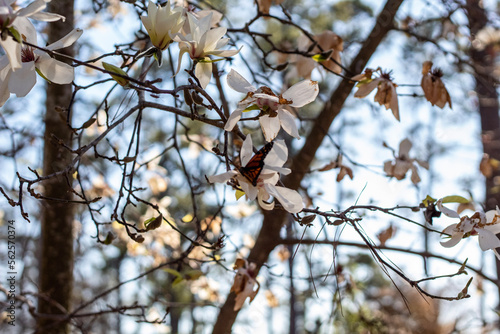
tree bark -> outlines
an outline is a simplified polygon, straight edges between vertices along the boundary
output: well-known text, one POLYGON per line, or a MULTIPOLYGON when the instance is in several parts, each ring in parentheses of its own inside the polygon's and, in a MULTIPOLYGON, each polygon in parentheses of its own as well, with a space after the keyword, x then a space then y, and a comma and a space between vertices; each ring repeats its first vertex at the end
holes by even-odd
MULTIPOLYGON (((475 83, 475 89, 478 100, 478 109, 481 120, 482 140, 484 153, 488 155, 489 157, 500 161, 500 125, 498 93, 497 88, 497 83, 492 75, 495 64, 495 52, 492 45, 487 45, 482 48, 477 48, 474 42, 470 50, 470 55, 474 73, 475 83)), ((467 0, 466 8, 471 36, 473 40, 478 32, 485 28, 489 24, 487 14, 479 0, 467 0)), ((498 182, 500 175, 500 171, 497 167, 491 175, 486 176, 485 185, 485 210, 491 210, 500 205, 500 185, 498 182)), ((497 258, 496 263, 497 278, 500 278, 500 262, 497 258)), ((500 297, 500 282, 497 282, 498 291, 500 297)), ((497 308, 500 309, 500 304, 497 308)))
MULTIPOLYGON (((37 320, 37 333, 69 333, 69 323, 61 320, 70 309, 73 280, 73 223, 74 207, 69 202, 72 198, 72 174, 44 181, 44 196, 52 200, 42 200, 42 212, 39 269, 39 288, 38 311, 41 315, 37 320)), ((71 162, 72 156, 70 152, 63 147, 62 143, 71 147, 72 132, 68 125, 70 113, 66 109, 70 105, 72 94, 72 85, 65 85, 47 84, 47 89, 44 143, 43 174, 47 175, 63 169, 71 162)), ((71 31, 74 25, 74 0, 57 0, 49 3, 47 7, 49 12, 60 14, 66 17, 65 22, 59 21, 48 24, 48 42, 53 43, 71 31)), ((73 48, 69 47, 60 51, 73 57, 73 48)))
MULTIPOLYGON (((282 181, 290 189, 298 189, 302 180, 309 168, 317 151, 326 135, 334 119, 340 112, 355 83, 347 79, 343 79, 326 104, 316 120, 300 152, 293 158, 291 166, 292 173, 282 181)), ((360 74, 378 46, 393 26, 395 14, 404 0, 388 0, 378 17, 373 29, 349 67, 350 74, 360 74)), ((288 213, 281 210, 265 211, 262 227, 254 245, 248 257, 248 261, 256 263, 258 271, 267 260, 271 252, 280 242, 280 231, 288 213)), ((221 309, 213 330, 213 334, 229 334, 239 311, 234 311, 235 299, 235 293, 230 293, 221 309)))

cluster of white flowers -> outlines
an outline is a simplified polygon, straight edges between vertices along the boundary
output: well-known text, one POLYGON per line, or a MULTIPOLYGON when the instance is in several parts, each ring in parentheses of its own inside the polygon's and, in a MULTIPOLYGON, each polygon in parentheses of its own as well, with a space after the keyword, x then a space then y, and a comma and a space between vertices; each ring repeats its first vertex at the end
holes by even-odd
MULTIPOLYGON (((5 39, 0 39, 0 45, 6 54, 0 58, 0 107, 4 104, 12 93, 20 97, 26 96, 36 83, 36 71, 47 81, 59 84, 67 84, 72 82, 74 78, 74 69, 69 65, 54 59, 46 53, 31 47, 24 43, 37 44, 37 36, 35 28, 28 18, 48 22, 56 21, 65 18, 56 14, 42 12, 50 0, 36 0, 25 8, 14 11, 11 6, 15 0, 0 0, 0 28, 4 31, 9 31, 5 39)), ((44 48, 53 51, 72 45, 82 34, 82 30, 76 28, 60 40, 44 48)))
POLYGON ((500 255, 496 250, 496 248, 500 247, 500 239, 495 235, 500 233, 500 211, 498 207, 494 210, 490 210, 485 212, 475 212, 471 217, 467 216, 460 217, 459 213, 444 206, 441 199, 437 201, 436 205, 443 214, 451 218, 456 218, 460 220, 459 222, 450 225, 444 229, 442 233, 449 239, 440 243, 444 247, 452 247, 456 245, 464 238, 471 236, 478 236, 479 245, 482 251, 493 250, 498 259, 500 260, 500 255))
MULTIPOLYGON (((266 141, 270 142, 276 138, 280 129, 283 128, 287 133, 296 138, 300 138, 293 116, 286 108, 291 107, 298 108, 314 101, 318 94, 319 90, 317 82, 310 80, 304 80, 292 86, 282 94, 277 95, 268 87, 263 86, 258 89, 252 85, 235 70, 231 70, 227 77, 227 83, 234 90, 246 95, 238 104, 237 109, 233 111, 227 121, 224 130, 232 131, 245 111, 256 110, 260 111, 258 118, 266 141)), ((265 162, 256 183, 249 182, 248 178, 241 174, 241 169, 235 169, 219 175, 209 177, 209 182, 226 182, 232 179, 242 190, 248 199, 253 200, 257 198, 261 207, 266 210, 274 209, 274 202, 268 202, 271 197, 278 200, 286 211, 293 213, 299 213, 303 208, 303 200, 297 191, 276 185, 279 180, 279 174, 287 175, 291 170, 282 167, 287 160, 287 148, 283 140, 276 140, 271 151, 265 158, 265 162)), ((250 160, 253 146, 251 136, 247 135, 240 153, 241 163, 244 169, 250 160)))
POLYGON ((158 6, 150 1, 148 7, 148 15, 140 17, 150 37, 152 43, 154 47, 161 51, 166 49, 173 42, 178 42, 180 51, 179 55, 177 73, 180 69, 182 57, 187 52, 195 65, 195 75, 204 89, 207 86, 212 75, 212 60, 209 56, 224 57, 230 57, 238 53, 241 50, 223 50, 229 41, 229 38, 223 38, 227 31, 225 27, 215 27, 221 18, 216 12, 207 10, 196 13, 186 12, 185 8, 176 6, 172 9, 169 1, 163 6, 158 6))

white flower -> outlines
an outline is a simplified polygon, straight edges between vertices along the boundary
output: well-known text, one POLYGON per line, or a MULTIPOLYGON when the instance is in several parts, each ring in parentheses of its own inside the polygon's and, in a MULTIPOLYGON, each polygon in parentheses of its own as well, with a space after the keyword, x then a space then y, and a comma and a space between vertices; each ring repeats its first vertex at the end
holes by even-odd
MULTIPOLYGON (((277 140, 274 144, 271 150, 264 159, 265 163, 255 185, 246 177, 242 173, 238 168, 221 174, 207 177, 210 183, 224 183, 231 180, 234 186, 241 188, 247 199, 254 200, 257 198, 259 205, 266 210, 272 210, 275 204, 274 201, 268 202, 273 197, 278 200, 286 211, 293 213, 300 212, 303 208, 303 203, 302 198, 298 192, 287 188, 275 185, 279 180, 279 173, 285 175, 291 173, 290 169, 281 167, 286 162, 288 153, 287 148, 283 140, 277 140)), ((245 168, 253 156, 253 146, 251 137, 249 134, 245 140, 241 149, 240 154, 241 165, 245 168)))
POLYGON ((227 77, 227 84, 234 90, 246 94, 246 97, 238 103, 238 107, 232 113, 227 121, 224 130, 231 131, 242 116, 244 110, 254 105, 262 111, 264 115, 258 118, 266 141, 271 141, 276 137, 281 127, 288 133, 295 138, 299 138, 298 130, 293 117, 291 113, 284 108, 288 106, 298 108, 314 101, 319 92, 317 81, 305 80, 300 82, 292 86, 282 94, 277 97, 270 88, 263 86, 258 89, 253 86, 235 70, 231 70, 227 77))
MULTIPOLYGON (((65 20, 63 16, 57 14, 42 12, 40 12, 46 8, 46 4, 51 0, 37 0, 31 3, 26 7, 14 11, 11 6, 16 0, 0 0, 0 30, 9 29, 14 29, 20 35, 25 33, 24 28, 26 24, 25 22, 19 23, 19 18, 29 18, 41 21, 50 22, 56 21, 60 19, 65 20)), ((10 36, 8 34, 6 39, 0 38, 0 45, 4 50, 9 60, 11 68, 14 71, 22 67, 21 60, 21 44, 10 36)))
POLYGON ((411 180, 414 184, 418 184, 421 180, 415 162, 422 167, 428 169, 429 167, 428 163, 424 161, 418 159, 414 159, 409 157, 409 151, 412 146, 411 140, 405 139, 401 141, 399 148, 399 153, 394 162, 389 160, 384 162, 384 172, 389 176, 394 177, 398 180, 402 180, 405 177, 408 170, 412 170, 411 180))
POLYGON ((188 53, 191 59, 195 61, 195 74, 203 88, 207 86, 210 80, 212 73, 212 61, 209 56, 228 57, 236 54, 241 50, 221 50, 229 42, 229 38, 222 38, 226 33, 227 29, 223 27, 219 27, 211 29, 211 25, 213 13, 207 15, 198 19, 193 14, 188 12, 187 17, 190 33, 185 35, 177 34, 175 40, 179 42, 179 46, 180 50, 178 67, 176 73, 178 73, 181 65, 181 60, 184 53, 188 53))
MULTIPOLYGON (((51 82, 58 84, 68 84, 72 82, 74 78, 74 67, 50 57, 49 55, 42 51, 34 49, 28 46, 24 45, 22 49, 22 67, 14 72, 7 60, 7 56, 0 57, 0 77, 2 80, 0 86, 0 106, 3 105, 8 98, 10 93, 14 93, 19 97, 23 97, 27 95, 36 83, 36 72, 39 72, 43 77, 51 82)), ((81 29, 75 29, 58 41, 45 47, 47 49, 52 51, 67 47, 71 45, 80 37, 83 32, 81 29)), ((33 34, 26 35, 26 41, 32 44, 36 44, 36 34, 33 29, 33 34)))
POLYGON ((149 35, 153 45, 160 50, 165 50, 172 41, 175 34, 179 32, 184 23, 183 8, 181 7, 175 7, 171 10, 170 0, 163 6, 157 6, 150 0, 148 4, 148 16, 141 16, 141 20, 149 35))
POLYGON ((458 244, 461 239, 471 236, 477 235, 480 248, 484 251, 491 249, 495 252, 496 256, 500 259, 500 255, 494 249, 500 247, 500 239, 495 235, 500 232, 500 209, 487 211, 486 213, 480 212, 476 212, 470 217, 466 216, 460 217, 458 213, 442 205, 442 199, 437 201, 436 205, 442 213, 449 217, 461 219, 459 223, 452 224, 445 228, 442 233, 450 236, 449 240, 440 242, 443 247, 452 247, 458 244))
POLYGON ((372 92, 377 87, 377 92, 373 100, 381 105, 385 106, 386 110, 391 109, 394 116, 399 122, 400 120, 398 102, 396 90, 397 85, 392 80, 389 73, 384 72, 379 68, 375 70, 367 69, 366 68, 365 73, 354 76, 352 79, 360 82, 357 85, 358 89, 354 95, 356 98, 363 98, 372 92), (373 72, 379 72, 381 76, 372 80, 371 76, 373 72))

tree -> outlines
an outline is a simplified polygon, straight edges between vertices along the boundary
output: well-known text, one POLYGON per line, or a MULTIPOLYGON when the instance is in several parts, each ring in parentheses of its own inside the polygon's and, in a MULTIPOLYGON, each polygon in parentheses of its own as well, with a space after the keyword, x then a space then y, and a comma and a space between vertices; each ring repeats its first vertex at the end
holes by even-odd
MULTIPOLYGON (((411 332, 432 322, 435 332, 467 326, 465 316, 452 325, 438 323, 438 312, 447 311, 439 299, 456 303, 476 295, 484 280, 486 290, 499 283, 475 258, 497 254, 500 211, 495 211, 496 181, 499 166, 495 143, 498 124, 498 101, 495 56, 498 33, 479 1, 433 1, 433 11, 399 0, 388 0, 379 6, 358 1, 256 1, 252 3, 211 1, 154 3, 149 1, 81 3, 81 18, 74 23, 72 1, 51 3, 45 12, 45 1, 37 1, 21 9, 11 7, 11 0, 1 4, 2 47, 5 54, 0 60, 0 94, 5 142, 10 144, 1 157, 14 166, 5 171, 0 190, 7 203, 4 216, 13 218, 5 243, 25 252, 22 258, 6 258, 29 264, 39 254, 39 286, 31 265, 12 264, 16 283, 0 288, 16 311, 4 313, 7 329, 16 321, 22 330, 57 333, 98 331, 109 332, 161 331, 235 333, 248 321, 253 328, 288 328, 289 333, 338 331, 411 332), (485 207, 481 208, 477 184, 483 181, 480 172, 461 183, 455 173, 470 167, 464 160, 452 160, 452 167, 439 164, 439 157, 468 148, 432 134, 441 122, 452 129, 454 113, 467 118, 459 130, 469 134, 474 118, 465 111, 460 89, 473 89, 478 92, 485 155, 479 169, 486 178, 485 207), (46 116, 32 115, 24 104, 36 101, 36 72, 47 82, 46 116), (398 319, 407 311, 423 307, 419 295, 431 304, 426 312, 414 312, 407 323, 398 319), (405 266, 408 258, 424 260, 424 272, 405 266), (454 189, 439 179, 443 173, 453 177, 454 189), (40 224, 41 232, 30 235, 28 223, 40 224), (373 183, 399 190, 374 192, 373 183), (440 292, 437 286, 442 281, 456 285, 440 292), (459 243, 467 248, 468 256, 454 250, 459 243), (43 165, 32 153, 43 149, 43 165), (266 316, 248 318, 248 312, 259 311, 266 316), (425 243, 414 236, 425 230, 425 243), (48 21, 47 31, 34 20, 48 21), (288 320, 279 315, 285 308, 289 314, 288 320), (469 20, 468 26, 460 20, 464 13, 469 20), (40 42, 47 32, 47 46, 40 42), (89 29, 73 29, 86 24, 89 29), (314 302, 322 312, 314 312, 314 302)), ((480 314, 482 330, 495 325, 494 314, 480 314)))

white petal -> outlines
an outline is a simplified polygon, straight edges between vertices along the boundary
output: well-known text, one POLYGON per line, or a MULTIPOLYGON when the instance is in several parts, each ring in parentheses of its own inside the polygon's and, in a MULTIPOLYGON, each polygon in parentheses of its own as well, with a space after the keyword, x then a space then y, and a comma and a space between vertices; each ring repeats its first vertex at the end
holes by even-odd
POLYGON ((446 248, 452 247, 459 243, 463 236, 462 232, 456 230, 456 228, 457 224, 453 224, 449 226, 441 233, 451 234, 451 238, 449 240, 443 241, 440 242, 443 247, 448 247, 446 248))
MULTIPOLYGON (((0 107, 3 106, 10 96, 10 92, 8 88, 9 83, 9 79, 12 72, 12 71, 9 65, 8 67, 8 61, 6 61, 7 64, 3 64, 3 66, 0 65, 0 107)), ((2 57, 1 59, 0 57, 0 64, 2 61, 2 57)), ((3 58, 5 60, 7 60, 7 58, 3 58)))
POLYGON ((242 110, 240 109, 236 109, 236 110, 232 112, 226 123, 224 127, 224 130, 229 132, 233 130, 234 127, 241 118, 242 116, 242 110))
POLYGON ((278 110, 278 116, 280 120, 281 125, 285 131, 293 137, 298 139, 300 138, 297 127, 295 123, 294 117, 287 110, 281 109, 282 110, 278 110))
POLYGON ((232 170, 221 174, 210 176, 208 176, 208 181, 211 183, 222 183, 226 182, 236 175, 238 173, 234 170, 232 170))
POLYGON ((30 15, 30 18, 35 20, 47 22, 52 22, 60 20, 65 21, 65 17, 61 15, 53 13, 41 12, 40 12, 30 15))
POLYGON ((236 71, 232 69, 231 70, 227 76, 226 81, 227 79, 227 84, 234 90, 241 93, 255 92, 256 88, 250 84, 247 80, 236 71))
POLYGON ((76 42, 80 37, 83 33, 83 29, 73 29, 72 31, 63 37, 59 40, 47 46, 46 48, 50 50, 56 50, 64 48, 70 46, 76 42))
POLYGON ((445 215, 452 218, 460 218, 459 214, 457 212, 450 209, 442 205, 442 199, 439 199, 436 204, 436 205, 441 212, 445 215))
POLYGON ((19 97, 23 97, 27 95, 35 85, 36 81, 35 62, 29 62, 27 63, 23 63, 21 68, 14 72, 12 72, 9 81, 9 91, 15 94, 19 97))
POLYGON ((246 165, 250 160, 253 155, 253 144, 252 139, 250 133, 245 139, 242 146, 240 153, 240 159, 242 166, 246 166, 246 165))
POLYGON ((319 89, 317 81, 308 80, 304 80, 294 85, 282 94, 282 97, 293 102, 291 105, 293 107, 301 107, 305 105, 314 101, 319 93, 319 89))
POLYGON ((11 68, 14 70, 16 70, 22 67, 21 58, 21 45, 17 42, 11 37, 7 36, 6 40, 2 40, 0 37, 0 46, 2 47, 6 54, 9 60, 11 68))
POLYGON ((478 232, 478 239, 481 250, 483 251, 500 247, 500 241, 496 235, 490 231, 483 229, 479 228, 475 230, 478 232))
POLYGON ((239 174, 235 177, 238 181, 248 200, 253 200, 257 197, 258 193, 258 188, 249 183, 249 181, 243 176, 239 174))
POLYGON ((265 191, 268 189, 259 188, 258 197, 258 202, 261 207, 266 210, 271 210, 273 209, 275 205, 274 201, 270 202, 271 203, 266 202, 270 197, 268 193, 265 191))
POLYGON ((201 62, 196 64, 195 73, 196 76, 199 80, 202 88, 206 88, 206 87, 210 81, 212 74, 212 63, 210 62, 201 62))
POLYGON ((277 186, 273 186, 269 184, 265 184, 266 189, 270 195, 279 201, 286 211, 293 213, 297 213, 301 211, 304 207, 303 203, 302 198, 298 192, 284 187, 277 186))
POLYGON ((45 77, 49 80, 54 83, 61 84, 69 84, 73 81, 74 77, 74 68, 67 64, 49 57, 50 56, 45 55, 40 57, 38 61, 36 62, 36 66, 45 77))
POLYGON ((279 118, 277 117, 269 117, 269 115, 265 115, 261 117, 260 116, 259 120, 263 133, 267 142, 269 142, 273 140, 277 135, 280 129, 280 125, 279 118))
POLYGON ((50 1, 40 0, 36 0, 34 1, 24 8, 20 9, 17 13, 20 17, 21 16, 27 17, 32 15, 45 9, 46 7, 46 3, 50 1))

